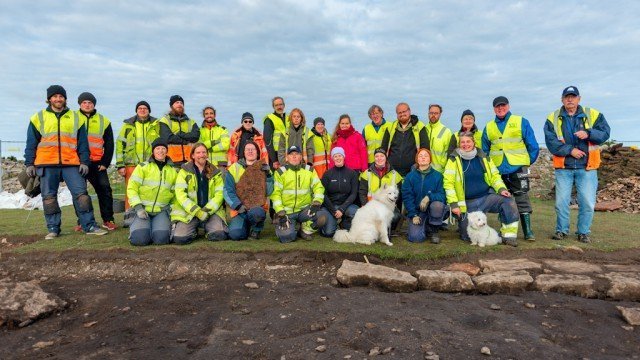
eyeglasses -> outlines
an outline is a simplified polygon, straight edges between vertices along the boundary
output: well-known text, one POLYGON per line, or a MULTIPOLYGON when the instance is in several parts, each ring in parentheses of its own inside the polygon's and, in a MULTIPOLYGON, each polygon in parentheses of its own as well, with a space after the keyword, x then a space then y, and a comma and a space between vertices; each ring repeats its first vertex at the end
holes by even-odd
POLYGON ((255 122, 251 120, 243 120, 243 123, 248 124, 252 124, 255 122))

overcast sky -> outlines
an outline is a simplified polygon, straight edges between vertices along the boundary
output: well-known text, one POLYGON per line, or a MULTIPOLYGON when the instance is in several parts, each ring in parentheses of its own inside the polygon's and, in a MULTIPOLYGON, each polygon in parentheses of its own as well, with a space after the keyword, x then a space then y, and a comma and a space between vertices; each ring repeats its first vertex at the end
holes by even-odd
POLYGON ((438 103, 444 107, 443 122, 451 128, 459 128, 461 111, 472 108, 481 127, 493 116, 491 101, 498 95, 508 96, 513 112, 529 118, 541 143, 545 115, 559 107, 562 88, 574 84, 582 93, 582 103, 603 111, 611 126, 613 140, 640 140, 640 131, 636 119, 640 113, 639 91, 640 71, 640 2, 566 1, 408 1, 201 1, 52 1, 22 2, 1 0, 0 26, 2 47, 0 85, 4 115, 0 121, 0 140, 24 140, 29 117, 45 106, 46 89, 51 83, 65 86, 70 107, 77 110, 77 94, 88 90, 97 97, 97 109, 112 120, 117 133, 124 118, 133 115, 136 102, 145 98, 152 106, 152 115, 159 117, 168 110, 168 98, 175 93, 184 96, 187 115, 201 122, 201 107, 211 104, 217 109, 220 123, 235 130, 244 111, 252 112, 259 121, 271 110, 270 101, 274 95, 284 96, 288 110, 299 106, 309 121, 320 115, 332 130, 341 113, 350 113, 359 131, 368 122, 367 110, 371 104, 381 104, 389 121, 395 120, 395 105, 402 100, 409 103, 413 113, 426 120, 427 104, 438 103))

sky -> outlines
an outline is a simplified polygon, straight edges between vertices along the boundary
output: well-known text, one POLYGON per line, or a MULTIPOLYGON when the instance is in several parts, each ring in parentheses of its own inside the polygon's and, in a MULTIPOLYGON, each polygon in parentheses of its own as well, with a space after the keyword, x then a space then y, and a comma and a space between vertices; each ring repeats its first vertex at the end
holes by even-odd
MULTIPOLYGON (((342 113, 350 114, 358 131, 368 122, 367 109, 374 103, 383 107, 386 119, 393 122, 397 102, 408 102, 413 113, 425 121, 429 103, 438 103, 444 108, 442 123, 453 129, 459 129, 462 110, 472 109, 481 128, 493 118, 492 99, 501 94, 509 98, 512 112, 528 118, 540 143, 544 143, 542 130, 547 114, 559 107, 562 89, 572 84, 580 89, 583 104, 600 110, 609 122, 614 140, 640 141, 640 130, 633 120, 640 112, 640 27, 637 22, 640 2, 558 1, 262 1, 49 1, 25 2, 0 0, 0 44, 3 50, 0 60, 0 103, 5 112, 0 122, 0 141, 24 141, 29 117, 46 106, 46 88, 53 83, 66 87, 69 107, 77 109, 77 95, 86 90, 97 96, 97 110, 112 120, 116 135, 124 119, 133 115, 136 102, 145 99, 151 104, 152 115, 159 117, 169 110, 169 96, 179 93, 185 100, 185 112, 200 123, 203 106, 214 105, 219 122, 231 130, 239 126, 242 113, 251 112, 262 130, 262 118, 271 110, 271 98, 277 95, 285 98, 287 112, 295 107, 302 109, 308 122, 322 115, 331 131, 342 113)), ((5 143, 3 155, 16 147, 5 143)))

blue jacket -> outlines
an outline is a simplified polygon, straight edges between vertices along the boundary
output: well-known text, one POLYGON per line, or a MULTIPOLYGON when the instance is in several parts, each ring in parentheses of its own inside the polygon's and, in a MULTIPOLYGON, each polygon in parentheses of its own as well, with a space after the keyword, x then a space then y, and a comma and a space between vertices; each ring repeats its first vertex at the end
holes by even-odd
POLYGON ((585 168, 587 163, 587 156, 580 159, 573 158, 570 154, 573 148, 577 148, 588 154, 588 141, 598 145, 602 144, 609 139, 610 133, 610 128, 603 114, 599 114, 591 129, 586 130, 589 134, 588 140, 581 140, 573 134, 580 130, 584 130, 584 122, 586 119, 582 106, 578 106, 578 110, 573 116, 569 116, 564 107, 561 108, 562 124, 562 131, 565 143, 558 140, 553 124, 549 121, 545 121, 544 129, 545 141, 547 148, 553 155, 565 157, 565 168, 572 169, 578 169, 585 168))
MULTIPOLYGON (((237 210, 242 204, 243 206, 242 202, 238 196, 236 190, 236 183, 233 177, 229 171, 225 171, 224 180, 223 195, 225 200, 230 209, 237 210)), ((266 178, 266 193, 267 199, 273 191, 274 187, 274 181, 273 177, 269 171, 266 178)), ((246 170, 246 164, 244 159, 240 159, 236 164, 243 166, 246 170)))
POLYGON ((426 174, 414 167, 406 176, 402 185, 402 198, 409 218, 415 216, 419 211, 419 205, 424 196, 428 195, 431 202, 435 201, 446 202, 445 192, 443 186, 443 175, 431 167, 426 174))
MULTIPOLYGON (((24 157, 26 166, 34 165, 38 144, 41 140, 41 135, 38 129, 30 122, 29 123, 27 133, 27 137, 24 157)), ((88 165, 90 164, 90 155, 86 125, 83 125, 79 127, 77 134, 77 151, 81 164, 88 165)), ((66 108, 57 117, 59 118, 68 111, 72 111, 66 108)), ((44 111, 53 112, 49 105, 44 111)), ((63 167, 68 165, 59 165, 63 167)))
MULTIPOLYGON (((522 136, 530 158, 530 164, 532 164, 536 161, 539 154, 539 147, 533 130, 528 120, 523 117, 522 122, 522 136)), ((501 164, 495 164, 497 167, 500 174, 510 174, 517 171, 522 167, 509 164, 505 155, 501 164)), ((482 136, 482 149, 486 154, 490 154, 491 143, 487 135, 487 130, 485 126, 482 136)), ((495 115, 495 121, 500 132, 504 132, 505 126, 512 112, 508 112, 502 120, 495 115)))

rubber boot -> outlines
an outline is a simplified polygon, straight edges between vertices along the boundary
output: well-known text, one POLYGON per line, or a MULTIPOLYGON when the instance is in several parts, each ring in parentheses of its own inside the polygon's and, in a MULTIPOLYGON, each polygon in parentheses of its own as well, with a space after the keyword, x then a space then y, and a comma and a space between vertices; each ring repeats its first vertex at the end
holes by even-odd
POLYGON ((531 217, 530 219, 531 214, 529 213, 521 213, 520 215, 520 219, 523 232, 524 236, 524 239, 528 241, 535 241, 535 237, 531 227, 531 217))
POLYGON ((430 229, 430 240, 432 244, 439 244, 440 242, 440 238, 438 234, 439 228, 438 226, 433 226, 429 225, 430 229))

